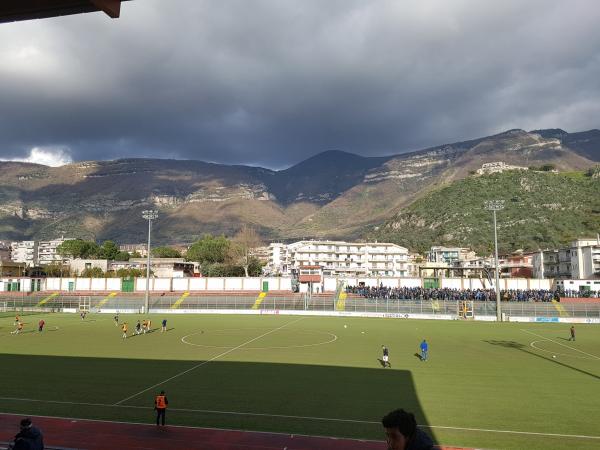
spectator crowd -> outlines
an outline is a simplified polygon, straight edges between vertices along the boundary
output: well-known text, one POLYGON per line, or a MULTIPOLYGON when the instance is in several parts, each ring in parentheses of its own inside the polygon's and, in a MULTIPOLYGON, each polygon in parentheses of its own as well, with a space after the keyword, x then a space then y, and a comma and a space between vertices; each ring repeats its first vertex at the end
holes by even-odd
MULTIPOLYGON (((356 294, 366 298, 375 299, 426 300, 444 300, 448 301, 455 300, 492 301, 496 301, 496 292, 492 289, 462 289, 440 288, 402 287, 397 287, 393 288, 380 285, 379 287, 357 286, 346 286, 346 292, 356 294)), ((500 292, 502 301, 515 301, 526 302, 530 301, 539 302, 547 302, 560 299, 560 293, 554 290, 534 289, 523 290, 519 289, 517 290, 501 290, 500 292)))

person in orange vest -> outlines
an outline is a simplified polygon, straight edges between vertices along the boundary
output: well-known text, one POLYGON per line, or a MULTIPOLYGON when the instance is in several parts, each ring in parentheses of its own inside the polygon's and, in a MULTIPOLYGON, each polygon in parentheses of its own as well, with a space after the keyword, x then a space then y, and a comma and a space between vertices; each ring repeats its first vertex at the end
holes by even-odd
POLYGON ((10 334, 17 334, 21 333, 24 327, 24 323, 22 322, 18 322, 17 328, 10 334))
POLYGON ((20 323, 20 319, 19 315, 17 315, 15 316, 15 320, 14 324, 15 326, 18 325, 19 321, 20 323))
POLYGON ((122 334, 123 339, 126 339, 127 337, 128 326, 127 323, 123 323, 122 327, 123 335, 122 334))
POLYGON ((155 398, 155 409, 157 413, 156 422, 157 427, 161 418, 162 427, 165 425, 165 420, 166 410, 168 406, 168 400, 165 394, 165 391, 161 391, 155 398))

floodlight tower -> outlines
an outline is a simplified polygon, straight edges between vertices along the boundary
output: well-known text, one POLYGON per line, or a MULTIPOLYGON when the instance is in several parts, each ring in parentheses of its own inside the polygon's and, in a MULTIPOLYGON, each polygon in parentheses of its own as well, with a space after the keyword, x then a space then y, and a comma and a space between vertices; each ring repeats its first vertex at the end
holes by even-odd
POLYGON ((144 313, 148 314, 149 310, 149 280, 150 276, 151 254, 151 228, 152 220, 156 220, 158 217, 158 211, 154 210, 145 210, 141 213, 144 219, 148 220, 148 232, 147 255, 147 264, 146 279, 145 300, 144 313))
POLYGON ((495 257, 496 287, 496 298, 497 320, 499 323, 502 319, 501 312, 501 305, 499 279, 499 269, 498 248, 497 231, 497 227, 496 212, 504 209, 504 200, 491 200, 485 202, 485 209, 493 212, 494 232, 495 257))

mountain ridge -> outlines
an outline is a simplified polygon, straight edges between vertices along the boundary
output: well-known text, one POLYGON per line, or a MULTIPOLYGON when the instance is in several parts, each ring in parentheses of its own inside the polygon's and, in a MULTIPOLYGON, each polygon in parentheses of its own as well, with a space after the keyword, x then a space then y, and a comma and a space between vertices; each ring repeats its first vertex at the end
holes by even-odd
POLYGON ((571 133, 558 129, 526 131, 515 128, 490 136, 403 153, 385 156, 363 156, 339 150, 331 150, 314 155, 287 168, 277 171, 257 166, 229 165, 193 160, 128 158, 111 161, 79 161, 58 168, 20 162, 0 162, 0 239, 48 238, 61 235, 97 239, 111 238, 124 242, 140 241, 139 231, 145 229, 141 213, 142 209, 155 208, 161 211, 154 235, 159 243, 189 242, 206 232, 233 234, 244 224, 256 227, 265 238, 288 240, 306 237, 358 238, 370 226, 387 221, 403 208, 432 189, 464 178, 487 162, 502 161, 511 165, 538 166, 549 163, 564 171, 587 169, 600 160, 600 130, 571 133))

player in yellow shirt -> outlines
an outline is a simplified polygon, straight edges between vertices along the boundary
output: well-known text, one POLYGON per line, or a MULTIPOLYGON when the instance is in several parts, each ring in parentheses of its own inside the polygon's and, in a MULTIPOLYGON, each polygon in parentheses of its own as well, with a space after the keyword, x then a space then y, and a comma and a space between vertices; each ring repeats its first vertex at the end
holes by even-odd
POLYGON ((17 334, 21 333, 24 327, 24 323, 19 321, 17 327, 11 334, 17 334))
POLYGON ((127 323, 123 323, 121 328, 122 328, 123 333, 122 338, 124 339, 128 338, 127 337, 128 326, 127 323))

